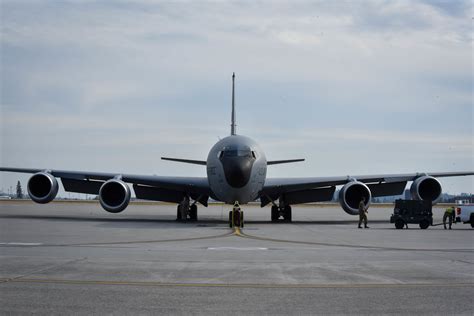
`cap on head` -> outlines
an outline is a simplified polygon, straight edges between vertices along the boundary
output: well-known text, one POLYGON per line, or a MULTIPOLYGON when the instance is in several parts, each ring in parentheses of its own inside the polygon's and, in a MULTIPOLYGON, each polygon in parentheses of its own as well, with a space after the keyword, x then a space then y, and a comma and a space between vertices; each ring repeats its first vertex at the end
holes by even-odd
POLYGON ((234 204, 234 206, 239 206, 239 205, 238 201, 235 201, 234 204))

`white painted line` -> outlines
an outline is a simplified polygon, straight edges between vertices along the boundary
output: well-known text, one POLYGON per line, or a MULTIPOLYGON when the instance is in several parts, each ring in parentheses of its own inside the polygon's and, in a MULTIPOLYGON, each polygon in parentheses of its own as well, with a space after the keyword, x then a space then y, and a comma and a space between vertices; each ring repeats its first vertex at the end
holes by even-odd
POLYGON ((268 248, 256 247, 209 247, 206 249, 211 250, 231 250, 248 251, 253 251, 258 250, 256 251, 264 250, 268 250, 268 248))
POLYGON ((31 243, 15 242, 0 242, 0 245, 9 245, 26 246, 38 246, 44 244, 42 243, 31 243))

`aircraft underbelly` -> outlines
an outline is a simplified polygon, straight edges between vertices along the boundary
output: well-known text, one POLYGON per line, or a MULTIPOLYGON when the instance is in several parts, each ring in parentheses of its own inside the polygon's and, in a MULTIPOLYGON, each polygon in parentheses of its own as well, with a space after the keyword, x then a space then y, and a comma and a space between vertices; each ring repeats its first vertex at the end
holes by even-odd
POLYGON ((226 180, 224 171, 219 164, 210 165, 208 169, 208 173, 209 185, 215 196, 218 200, 232 205, 237 200, 240 204, 244 204, 256 200, 259 193, 263 188, 266 173, 262 171, 262 168, 258 167, 258 164, 252 168, 250 179, 245 186, 238 188, 232 187, 226 180))

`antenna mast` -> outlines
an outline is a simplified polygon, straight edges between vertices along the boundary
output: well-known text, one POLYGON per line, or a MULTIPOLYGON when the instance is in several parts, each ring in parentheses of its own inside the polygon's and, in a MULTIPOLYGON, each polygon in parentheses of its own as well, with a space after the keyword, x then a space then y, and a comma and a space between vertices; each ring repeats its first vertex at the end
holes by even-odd
POLYGON ((232 80, 232 107, 231 126, 231 135, 236 135, 236 131, 235 116, 235 91, 234 93, 235 87, 235 73, 233 73, 232 80))

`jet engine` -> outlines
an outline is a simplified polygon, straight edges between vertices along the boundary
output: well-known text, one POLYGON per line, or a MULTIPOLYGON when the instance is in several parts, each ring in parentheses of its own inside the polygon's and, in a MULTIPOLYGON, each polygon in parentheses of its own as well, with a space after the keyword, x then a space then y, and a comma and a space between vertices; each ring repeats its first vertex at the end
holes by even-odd
POLYGON ((364 183, 357 181, 352 181, 343 186, 343 187, 339 192, 339 202, 341 206, 345 212, 351 215, 358 215, 359 213, 358 207, 360 202, 363 196, 365 199, 365 205, 367 209, 370 205, 371 197, 371 192, 369 188, 364 183))
POLYGON ((433 205, 437 203, 441 196, 442 192, 442 188, 440 182, 436 178, 429 176, 423 176, 416 179, 412 184, 410 188, 410 192, 413 199, 418 200, 425 200, 432 201, 433 205))
POLYGON ((118 213, 123 211, 128 205, 131 197, 131 193, 130 189, 127 184, 120 180, 112 179, 107 181, 100 187, 99 194, 99 200, 102 207, 107 211, 111 213, 118 213))
POLYGON ((27 186, 27 190, 30 197, 33 201, 37 203, 44 204, 49 202, 53 200, 57 195, 59 186, 57 181, 55 177, 48 173, 44 172, 40 172, 33 175, 29 180, 27 186))

